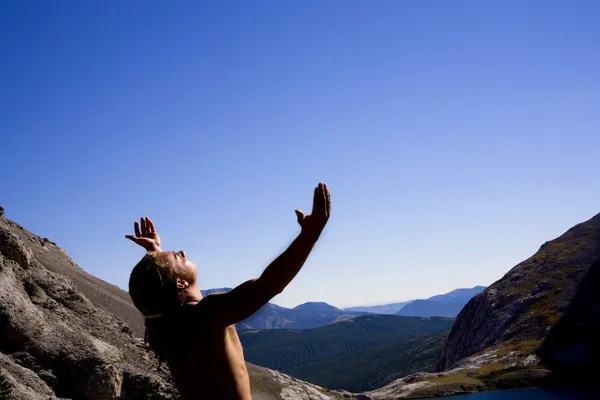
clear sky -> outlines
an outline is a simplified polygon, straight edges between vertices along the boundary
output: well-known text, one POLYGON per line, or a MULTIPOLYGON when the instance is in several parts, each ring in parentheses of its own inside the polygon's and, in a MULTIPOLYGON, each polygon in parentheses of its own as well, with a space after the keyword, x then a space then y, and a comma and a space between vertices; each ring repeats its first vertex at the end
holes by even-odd
POLYGON ((332 216, 322 237, 301 273, 274 302, 288 307, 307 301, 326 301, 337 306, 378 303, 430 296, 457 288, 491 284, 519 262, 533 254, 542 243, 600 212, 600 1, 211 1, 6 1, 0 2, 0 201, 9 217, 33 232, 57 242, 87 271, 126 290, 130 271, 143 254, 141 249, 125 239, 135 219, 145 214, 153 219, 167 249, 183 250, 199 264, 201 288, 233 286, 258 275, 298 234, 295 208, 310 209, 313 186, 325 180, 332 191, 332 216))

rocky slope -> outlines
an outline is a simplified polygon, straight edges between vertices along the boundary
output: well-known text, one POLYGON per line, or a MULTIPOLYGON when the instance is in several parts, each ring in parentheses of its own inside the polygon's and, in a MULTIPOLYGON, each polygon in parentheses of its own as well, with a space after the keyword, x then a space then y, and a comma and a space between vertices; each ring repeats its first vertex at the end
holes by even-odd
POLYGON ((580 381, 595 382, 597 370, 600 363, 600 260, 598 260, 588 271, 579 286, 576 295, 559 322, 552 328, 537 352, 543 364, 547 366, 555 372, 558 377, 565 381, 582 383, 580 381))
POLYGON ((446 370, 462 359, 502 343, 507 347, 525 346, 524 352, 532 353, 538 342, 547 335, 550 329, 560 318, 575 296, 578 286, 594 262, 600 258, 600 213, 588 221, 578 224, 556 239, 543 244, 536 254, 514 267, 501 279, 471 300, 459 314, 438 363, 438 370, 446 370))
MULTIPOLYGON (((61 248, 49 240, 32 234, 10 220, 0 217, 0 369, 2 392, 7 398, 20 400, 79 399, 101 400, 108 399, 176 399, 177 393, 165 368, 158 370, 155 358, 143 348, 143 324, 139 314, 132 304, 127 293, 88 274, 76 265, 61 248)), ((249 365, 254 398, 262 400, 301 399, 334 399, 340 396, 318 387, 261 367, 249 365)))

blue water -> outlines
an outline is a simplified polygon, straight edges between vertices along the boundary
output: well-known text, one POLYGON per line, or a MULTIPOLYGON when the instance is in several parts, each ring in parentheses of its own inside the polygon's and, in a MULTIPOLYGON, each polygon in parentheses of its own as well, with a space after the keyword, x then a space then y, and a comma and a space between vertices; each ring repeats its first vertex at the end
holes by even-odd
POLYGON ((588 390, 565 389, 551 388, 526 388, 522 389, 498 390, 466 395, 448 397, 449 400, 526 400, 600 400, 600 388, 596 391, 588 390))

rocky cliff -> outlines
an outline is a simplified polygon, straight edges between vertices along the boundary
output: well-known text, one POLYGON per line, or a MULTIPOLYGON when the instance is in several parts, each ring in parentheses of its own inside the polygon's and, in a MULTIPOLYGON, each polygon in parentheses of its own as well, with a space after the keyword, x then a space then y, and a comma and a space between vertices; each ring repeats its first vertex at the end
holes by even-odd
POLYGON ((600 260, 598 260, 588 271, 579 286, 576 295, 563 316, 556 325, 552 328, 537 352, 543 364, 555 372, 557 377, 564 381, 582 383, 595 382, 598 366, 600 362, 600 260))
POLYGON ((533 353, 542 338, 546 337, 552 326, 558 322, 574 298, 581 281, 595 261, 600 259, 600 213, 589 220, 575 226, 559 237, 542 245, 538 252, 512 269, 501 279, 471 300, 459 314, 437 365, 439 371, 448 369, 464 358, 494 347, 499 350, 520 352, 525 356, 533 353))
MULTIPOLYGON (((21 400, 78 399, 102 400, 107 399, 175 399, 178 395, 166 369, 157 370, 157 363, 153 356, 143 348, 143 323, 139 314, 124 291, 90 275, 76 265, 61 248, 48 239, 36 236, 10 220, 0 217, 0 392, 5 398, 21 400)), ((254 398, 259 400, 292 399, 333 399, 336 395, 321 388, 264 368, 249 365, 254 398)))

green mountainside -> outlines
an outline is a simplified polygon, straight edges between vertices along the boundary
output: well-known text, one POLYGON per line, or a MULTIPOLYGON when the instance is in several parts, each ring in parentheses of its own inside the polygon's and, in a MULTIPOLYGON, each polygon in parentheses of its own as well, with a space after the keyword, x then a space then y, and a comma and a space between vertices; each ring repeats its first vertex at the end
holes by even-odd
POLYGON ((349 320, 313 329, 295 330, 281 329, 240 331, 239 335, 243 345, 246 359, 255 364, 279 370, 296 377, 325 387, 350 390, 354 391, 371 389, 412 372, 432 369, 443 345, 444 337, 441 333, 449 330, 455 320, 448 318, 403 317, 390 315, 365 315, 349 320))
POLYGON ((435 370, 435 362, 441 352, 449 331, 441 333, 424 336, 412 339, 395 341, 387 344, 375 346, 360 352, 310 364, 296 366, 285 370, 286 373, 303 380, 332 389, 341 389, 353 392, 361 392, 375 389, 385 385, 397 379, 416 372, 431 372, 435 370))

